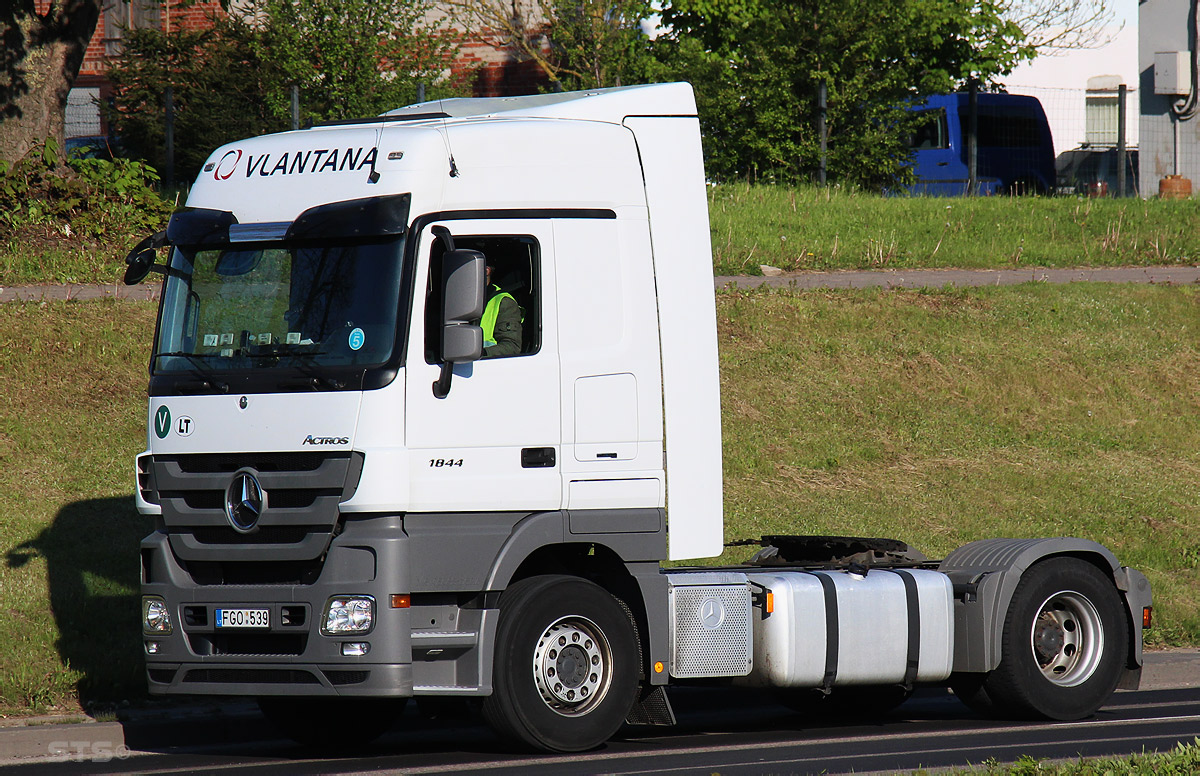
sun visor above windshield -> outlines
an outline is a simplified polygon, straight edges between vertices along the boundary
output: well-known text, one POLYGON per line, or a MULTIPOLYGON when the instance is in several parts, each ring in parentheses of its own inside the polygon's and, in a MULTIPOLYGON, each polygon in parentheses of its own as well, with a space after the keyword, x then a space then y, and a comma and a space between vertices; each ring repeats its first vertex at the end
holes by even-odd
POLYGON ((232 212, 213 209, 185 207, 175 212, 170 218, 167 229, 167 240, 169 244, 195 246, 224 244, 229 242, 229 227, 239 222, 232 212))
POLYGON ((315 206, 301 213, 287 230, 287 239, 345 238, 394 235, 403 234, 407 227, 411 196, 406 194, 372 197, 336 202, 315 206))
POLYGON ((356 199, 319 205, 304 211, 292 224, 240 224, 232 212, 202 208, 183 208, 172 215, 167 228, 167 239, 170 244, 190 246, 220 245, 229 243, 283 238, 289 240, 342 239, 361 237, 388 236, 403 234, 407 227, 411 196, 406 194, 356 199))

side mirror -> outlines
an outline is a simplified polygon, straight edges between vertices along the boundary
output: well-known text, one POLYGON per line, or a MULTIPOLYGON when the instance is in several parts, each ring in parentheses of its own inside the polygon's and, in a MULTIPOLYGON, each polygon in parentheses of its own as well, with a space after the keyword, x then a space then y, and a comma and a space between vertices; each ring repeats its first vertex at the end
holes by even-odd
POLYGON ((433 387, 436 398, 443 398, 448 395, 454 364, 474 361, 481 357, 483 350, 483 334, 478 322, 482 316, 485 303, 485 255, 477 251, 462 249, 451 249, 444 254, 442 260, 442 325, 440 355, 443 371, 433 387))
POLYGON ((151 271, 165 272, 165 268, 154 266, 157 250, 167 244, 166 231, 164 230, 142 240, 130 251, 125 260, 127 268, 122 281, 127 285, 136 285, 144 280, 151 271))

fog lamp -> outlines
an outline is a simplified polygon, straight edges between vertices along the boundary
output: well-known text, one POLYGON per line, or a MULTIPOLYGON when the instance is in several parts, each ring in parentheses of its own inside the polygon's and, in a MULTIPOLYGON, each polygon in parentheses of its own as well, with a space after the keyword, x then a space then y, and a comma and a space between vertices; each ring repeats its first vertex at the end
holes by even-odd
POLYGON ((151 641, 146 641, 145 644, 145 648, 146 654, 151 655, 159 654, 158 653, 161 645, 157 642, 151 641))
POLYGON ((336 596, 328 600, 323 620, 322 631, 325 635, 368 632, 373 628, 374 600, 371 596, 336 596))
POLYGON ((172 626, 168 608, 165 602, 161 597, 147 596, 142 598, 143 629, 146 634, 171 634, 172 626))
POLYGON ((342 652, 343 656, 365 656, 369 651, 370 647, 369 643, 363 642, 342 643, 342 652))

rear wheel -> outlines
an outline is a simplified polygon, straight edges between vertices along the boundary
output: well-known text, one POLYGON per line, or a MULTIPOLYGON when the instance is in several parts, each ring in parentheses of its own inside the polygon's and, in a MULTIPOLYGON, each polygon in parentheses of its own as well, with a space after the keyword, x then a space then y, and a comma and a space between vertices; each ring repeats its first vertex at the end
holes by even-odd
POLYGON ((374 740, 391 728, 399 718, 405 706, 406 698, 315 698, 280 696, 258 698, 258 705, 268 721, 287 737, 303 745, 322 750, 345 751, 374 740))
POLYGON ((581 751, 599 746, 619 729, 634 701, 638 679, 636 630, 620 603, 603 589, 587 580, 566 576, 538 576, 511 585, 501 598, 493 674, 493 693, 482 702, 485 720, 503 737, 541 750, 562 752, 581 751))
MULTIPOLYGON (((1076 558, 1054 558, 1030 567, 1017 586, 1005 621, 1000 665, 981 680, 973 690, 985 711, 989 705, 998 713, 1063 720, 1079 719, 1091 715, 1110 698, 1120 679, 1126 663, 1128 648, 1128 626, 1120 596, 1111 580, 1096 567, 1076 558)), ((963 682, 964 700, 972 705, 971 693, 974 682, 963 682)))

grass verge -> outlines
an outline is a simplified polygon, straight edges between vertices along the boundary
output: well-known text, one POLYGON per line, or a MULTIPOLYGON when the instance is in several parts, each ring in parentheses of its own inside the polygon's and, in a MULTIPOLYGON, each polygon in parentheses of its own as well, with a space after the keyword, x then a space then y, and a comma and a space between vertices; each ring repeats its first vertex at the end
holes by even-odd
MULTIPOLYGON (((1041 761, 1025 756, 1013 764, 1001 764, 990 761, 973 768, 938 772, 952 773, 956 776, 1121 776, 1125 774, 1145 776, 1188 776, 1200 772, 1200 737, 1194 743, 1186 745, 1182 744, 1167 752, 1151 752, 1123 757, 1095 758, 1061 762, 1041 761)), ((928 771, 918 771, 914 774, 926 774, 928 771)))
POLYGON ((138 615, 138 543, 150 530, 149 522, 137 514, 131 499, 132 457, 144 448, 147 341, 153 330, 154 309, 149 303, 98 302, 0 304, 0 515, 0 679, 0 712, 33 712, 76 707, 77 703, 142 696, 145 692, 138 615))
MULTIPOLYGON (((758 275, 763 264, 791 270, 1061 267, 1192 264, 1200 262, 1200 209, 1195 201, 1090 199, 1071 197, 1001 197, 975 198, 889 197, 837 188, 756 186, 729 183, 708 189, 714 268, 717 275, 758 275)), ((146 234, 132 230, 99 242, 63 230, 62 225, 36 223, 25 226, 0 240, 0 279, 6 285, 46 283, 117 283, 124 269, 123 258, 130 247, 146 234)))
POLYGON ((988 537, 1078 536, 1105 543, 1125 563, 1144 570, 1154 585, 1157 625, 1146 637, 1154 645, 1200 644, 1200 502, 1195 495, 1200 462, 1200 289, 1181 287, 1024 284, 1016 287, 934 291, 738 292, 718 294, 724 428, 726 540, 781 532, 902 538, 935 558, 973 539, 988 537))
POLYGON ((715 269, 717 275, 760 274, 759 265, 771 265, 787 271, 808 270, 919 268, 1006 268, 1193 264, 1200 260, 1200 210, 1193 201, 1051 197, 997 197, 973 198, 888 197, 836 188, 755 186, 731 183, 709 188, 709 206, 715 269))
MULTIPOLYGON (((1200 505, 1195 494, 1200 455, 1200 288, 1087 284, 1029 286, 939 291, 725 292, 718 295, 724 422, 727 539, 771 533, 825 533, 894 536, 937 556, 969 540, 991 536, 1075 535, 1102 541, 1155 585, 1157 626, 1147 636, 1152 645, 1200 645, 1200 505)), ((145 441, 145 361, 155 313, 150 303, 110 301, 0 304, 0 617, 0 713, 26 713, 139 696, 144 692, 137 599, 139 541, 151 527, 132 507, 133 458, 145 441)), ((725 560, 743 560, 750 552, 741 547, 725 560)))

